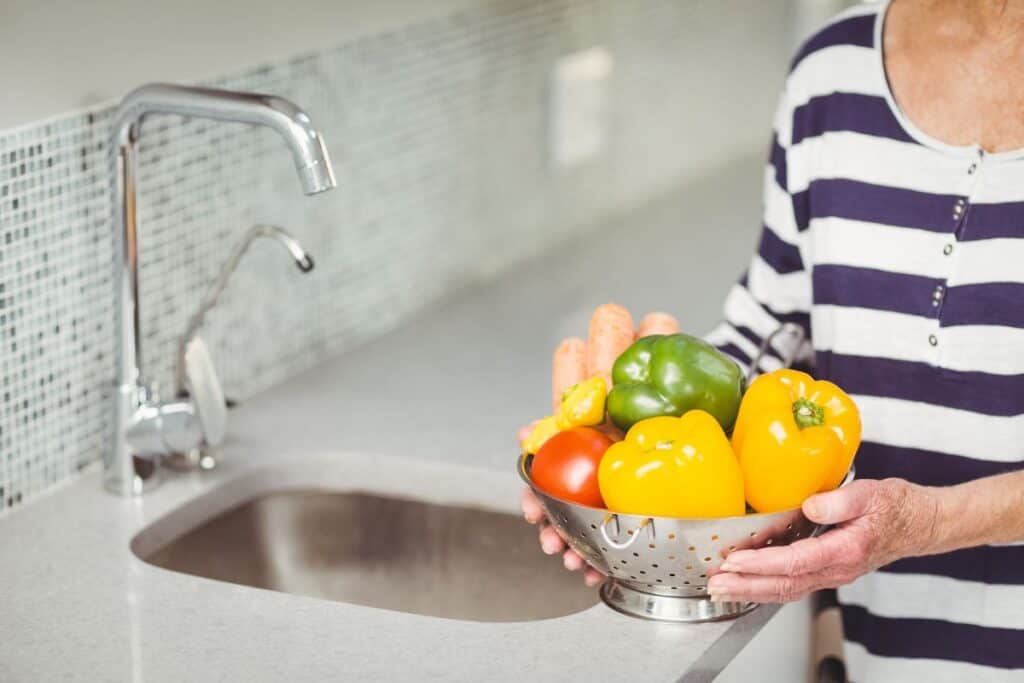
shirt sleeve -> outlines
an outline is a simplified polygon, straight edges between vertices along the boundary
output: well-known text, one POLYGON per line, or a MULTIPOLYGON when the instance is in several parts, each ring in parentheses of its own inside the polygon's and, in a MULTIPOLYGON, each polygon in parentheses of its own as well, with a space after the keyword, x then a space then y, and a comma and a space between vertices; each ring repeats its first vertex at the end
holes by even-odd
POLYGON ((787 364, 806 367, 813 363, 810 317, 812 290, 806 247, 806 212, 800 209, 806 198, 806 191, 794 196, 789 187, 789 165, 793 112, 788 91, 784 91, 775 115, 771 148, 764 176, 763 223, 757 248, 746 271, 728 294, 724 307, 724 319, 708 336, 708 340, 739 363, 747 371, 765 340, 787 323, 798 326, 802 334, 795 330, 786 330, 772 337, 758 368, 769 371, 787 364))

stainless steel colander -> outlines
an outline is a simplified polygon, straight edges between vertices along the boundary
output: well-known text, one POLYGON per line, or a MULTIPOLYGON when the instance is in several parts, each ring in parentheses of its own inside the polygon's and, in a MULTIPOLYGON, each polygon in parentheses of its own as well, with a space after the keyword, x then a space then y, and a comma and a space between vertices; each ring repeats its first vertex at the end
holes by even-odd
MULTIPOLYGON (((694 622, 733 618, 756 607, 754 603, 711 602, 706 593, 707 581, 728 554, 734 550, 787 544, 819 533, 825 529, 808 520, 798 508, 772 513, 708 519, 695 519, 625 515, 556 498, 535 486, 529 474, 533 456, 521 455, 518 465, 519 473, 538 498, 550 522, 585 560, 608 576, 600 591, 602 599, 612 608, 629 615, 665 621, 694 622)), ((852 468, 842 485, 846 485, 855 476, 852 468)))

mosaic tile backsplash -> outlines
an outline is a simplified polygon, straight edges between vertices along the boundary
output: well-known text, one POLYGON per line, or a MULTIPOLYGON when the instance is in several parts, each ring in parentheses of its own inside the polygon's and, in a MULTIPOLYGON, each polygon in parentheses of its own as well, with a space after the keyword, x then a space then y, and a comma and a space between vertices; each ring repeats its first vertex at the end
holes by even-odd
MULTIPOLYGON (((323 133, 335 163, 338 189, 310 198, 302 195, 287 150, 273 133, 244 126, 168 117, 148 118, 142 133, 139 196, 143 371, 169 392, 176 343, 207 285, 244 231, 257 222, 289 228, 313 255, 318 267, 306 277, 270 242, 255 245, 203 329, 230 397, 241 399, 379 334, 454 292, 489 279, 610 214, 627 209, 767 139, 767 124, 789 48, 783 4, 681 0, 506 0, 216 79, 213 86, 280 94, 305 107, 323 133), (547 151, 548 75, 559 56, 596 45, 606 46, 614 56, 611 135, 602 158, 571 170, 550 169, 547 151)), ((97 462, 106 444, 116 348, 111 274, 113 253, 107 141, 113 104, 108 104, 0 133, 0 513, 97 462)))

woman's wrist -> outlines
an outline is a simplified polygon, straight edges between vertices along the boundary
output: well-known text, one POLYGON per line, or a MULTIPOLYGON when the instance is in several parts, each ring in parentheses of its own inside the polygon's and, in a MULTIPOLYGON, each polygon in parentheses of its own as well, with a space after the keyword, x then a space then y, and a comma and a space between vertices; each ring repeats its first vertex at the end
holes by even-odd
POLYGON ((905 496, 905 514, 918 517, 919 540, 909 539, 910 555, 938 554, 985 544, 1024 541, 1024 470, 975 480, 953 486, 937 487, 908 484, 914 494, 905 496))
POLYGON ((950 488, 908 484, 912 493, 905 498, 906 514, 911 515, 915 521, 909 528, 914 529, 908 543, 910 551, 907 556, 918 556, 935 554, 945 552, 950 542, 951 518, 954 505, 950 488))
POLYGON ((944 488, 911 483, 903 479, 886 479, 885 481, 901 490, 901 495, 897 496, 903 523, 898 525, 898 529, 906 535, 903 546, 906 550, 905 557, 918 557, 922 555, 932 555, 941 552, 940 548, 946 543, 946 526, 945 519, 948 512, 949 502, 944 488))

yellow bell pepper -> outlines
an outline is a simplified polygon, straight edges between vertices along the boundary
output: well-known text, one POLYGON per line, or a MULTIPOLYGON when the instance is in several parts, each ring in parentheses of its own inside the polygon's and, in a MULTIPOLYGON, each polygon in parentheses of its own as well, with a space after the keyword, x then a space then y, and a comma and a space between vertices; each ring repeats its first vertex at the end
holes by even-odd
POLYGON ((527 454, 535 454, 546 441, 559 432, 575 427, 600 425, 605 419, 605 404, 607 393, 607 384, 601 376, 596 376, 575 385, 566 391, 562 398, 558 413, 538 420, 530 434, 521 446, 527 454))
POLYGON ((559 429, 564 430, 580 426, 593 426, 602 423, 605 418, 605 403, 608 390, 604 378, 600 376, 596 376, 570 387, 562 397, 560 408, 556 417, 559 429))
POLYGON ((833 489, 840 484, 849 469, 861 439, 861 424, 857 406, 837 385, 826 381, 816 381, 805 373, 784 368, 761 376, 750 385, 742 400, 732 437, 732 445, 743 471, 747 501, 757 512, 771 512, 798 507, 811 494, 833 489))
POLYGON ((613 444, 606 452, 598 468, 599 489, 608 509, 618 513, 656 516, 701 518, 744 515, 745 509, 742 472, 719 422, 704 410, 690 410, 680 417, 664 416, 641 420, 632 426, 623 441, 613 444))

